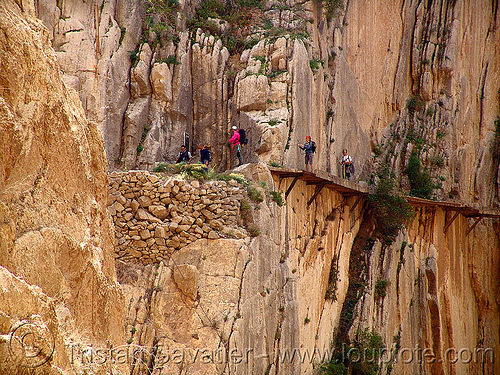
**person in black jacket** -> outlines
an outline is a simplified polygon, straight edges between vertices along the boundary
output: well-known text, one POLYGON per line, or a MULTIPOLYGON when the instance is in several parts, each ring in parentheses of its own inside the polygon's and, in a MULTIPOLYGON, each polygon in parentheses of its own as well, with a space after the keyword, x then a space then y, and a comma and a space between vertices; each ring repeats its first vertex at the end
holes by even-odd
POLYGON ((184 145, 181 146, 181 151, 176 162, 177 163, 183 162, 190 163, 192 159, 192 156, 190 152, 188 150, 187 152, 187 147, 184 145))
POLYGON ((200 153, 200 158, 201 162, 205 167, 203 168, 207 171, 208 169, 211 157, 210 156, 210 152, 205 146, 205 145, 200 143, 199 145, 200 153))

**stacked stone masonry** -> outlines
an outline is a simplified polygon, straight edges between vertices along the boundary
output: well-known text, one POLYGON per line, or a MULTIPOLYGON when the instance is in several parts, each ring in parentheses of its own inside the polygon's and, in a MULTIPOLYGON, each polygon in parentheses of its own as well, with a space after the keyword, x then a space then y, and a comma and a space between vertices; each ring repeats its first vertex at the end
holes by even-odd
POLYGON ((223 181, 209 181, 202 184, 198 181, 187 181, 177 177, 163 179, 146 171, 131 171, 127 172, 112 172, 109 177, 110 189, 108 209, 114 221, 116 236, 116 257, 124 260, 137 259, 145 263, 157 262, 167 257, 173 252, 201 238, 216 239, 223 237, 240 238, 247 236, 246 231, 238 227, 239 203, 245 192, 238 182, 232 180, 227 183, 223 181))

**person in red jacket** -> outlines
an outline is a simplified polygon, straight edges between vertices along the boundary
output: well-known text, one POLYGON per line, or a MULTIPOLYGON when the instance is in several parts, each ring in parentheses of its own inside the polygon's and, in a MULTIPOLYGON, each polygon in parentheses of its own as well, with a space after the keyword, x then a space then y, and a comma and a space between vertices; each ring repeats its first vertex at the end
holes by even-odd
POLYGON ((239 162, 238 166, 240 166, 243 164, 242 161, 241 150, 240 135, 236 126, 232 126, 231 129, 233 133, 231 138, 230 138, 229 142, 232 146, 232 150, 235 151, 235 147, 237 151, 236 154, 238 158, 239 162))

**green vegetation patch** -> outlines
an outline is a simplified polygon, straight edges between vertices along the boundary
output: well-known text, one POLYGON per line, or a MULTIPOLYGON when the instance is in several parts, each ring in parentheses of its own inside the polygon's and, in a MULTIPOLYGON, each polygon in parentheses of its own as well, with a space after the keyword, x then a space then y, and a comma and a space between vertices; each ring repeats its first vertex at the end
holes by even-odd
POLYGON ((408 176, 410 183, 411 188, 410 195, 414 196, 428 199, 435 187, 435 186, 432 182, 429 174, 427 170, 422 170, 422 165, 417 152, 413 152, 408 162, 405 172, 408 176))
POLYGON ((419 97, 417 96, 413 96, 407 100, 407 108, 410 114, 414 114, 416 112, 420 111, 424 108, 425 104, 423 100, 419 97))
POLYGON ((247 189, 248 197, 249 195, 250 199, 256 202, 262 202, 264 199, 262 192, 252 186, 248 186, 247 189))
POLYGON ((376 192, 368 197, 368 202, 376 221, 376 232, 383 242, 390 243, 394 240, 399 230, 404 226, 410 223, 414 216, 414 211, 397 187, 394 179, 387 175, 381 177, 377 187, 376 192))
POLYGON ((270 194, 272 198, 273 201, 280 207, 284 206, 286 202, 285 201, 283 197, 281 192, 277 191, 271 191, 270 194))
POLYGON ((375 289, 375 297, 379 299, 385 297, 387 293, 387 290, 386 290, 389 284, 388 280, 384 279, 380 279, 376 284, 375 289))
POLYGON ((323 0, 323 5, 325 10, 325 14, 328 21, 329 20, 334 17, 340 14, 344 9, 344 4, 343 0, 323 0))
POLYGON ((254 17, 259 9, 263 7, 264 2, 261 0, 239 0, 225 1, 209 0, 207 1, 202 1, 200 5, 196 10, 195 16, 187 22, 188 28, 195 32, 199 28, 221 39, 223 44, 231 54, 236 53, 240 53, 245 49, 250 48, 259 41, 255 38, 247 40, 247 36, 250 32, 250 27, 254 17), (219 33, 219 26, 215 22, 207 21, 209 18, 218 19, 225 21, 229 24, 229 28, 223 33, 219 33))

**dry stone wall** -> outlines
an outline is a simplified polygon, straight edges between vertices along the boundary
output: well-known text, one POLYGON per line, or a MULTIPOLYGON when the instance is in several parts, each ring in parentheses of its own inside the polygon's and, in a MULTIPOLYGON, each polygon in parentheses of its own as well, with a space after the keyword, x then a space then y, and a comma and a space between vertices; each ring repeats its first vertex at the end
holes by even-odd
POLYGON ((244 190, 237 181, 232 180, 227 183, 223 181, 212 181, 201 184, 198 180, 188 181, 178 178, 163 179, 146 171, 131 171, 129 172, 114 172, 110 174, 110 192, 108 204, 108 210, 112 216, 115 225, 117 242, 116 247, 117 257, 125 260, 134 259, 140 260, 145 264, 158 261, 169 256, 173 251, 178 250, 198 239, 205 238, 213 240, 221 238, 243 238, 247 235, 245 230, 238 227, 239 202, 243 197, 244 190))

